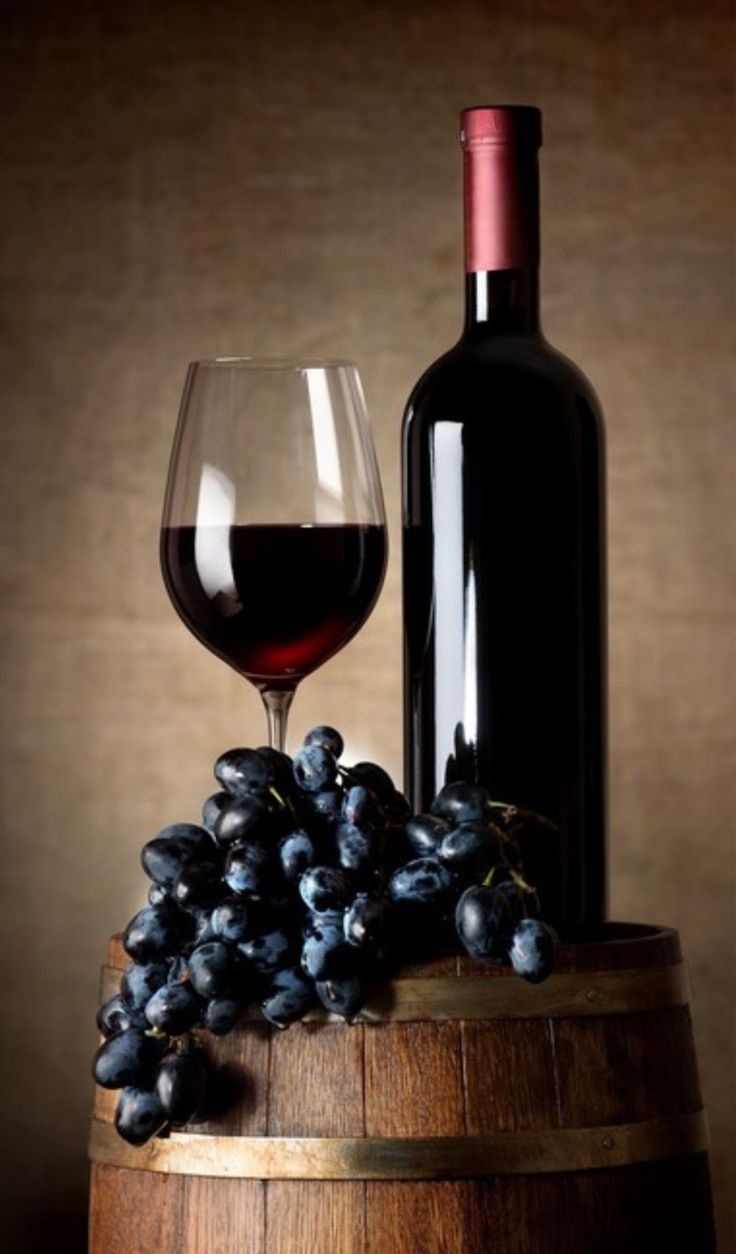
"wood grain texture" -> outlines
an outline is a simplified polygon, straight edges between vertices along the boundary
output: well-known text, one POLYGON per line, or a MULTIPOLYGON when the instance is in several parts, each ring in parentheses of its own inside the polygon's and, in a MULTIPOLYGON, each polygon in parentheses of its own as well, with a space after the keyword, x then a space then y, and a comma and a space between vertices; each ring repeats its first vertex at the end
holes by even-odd
MULTIPOLYGON (((340 1024, 312 1024, 272 1035, 269 1080, 268 1135, 319 1136, 364 1136, 363 1027, 340 1024)), ((267 1186, 265 1231, 268 1250, 307 1254, 334 1251, 338 1254, 363 1254, 365 1238, 365 1188, 361 1182, 269 1181, 267 1186)))

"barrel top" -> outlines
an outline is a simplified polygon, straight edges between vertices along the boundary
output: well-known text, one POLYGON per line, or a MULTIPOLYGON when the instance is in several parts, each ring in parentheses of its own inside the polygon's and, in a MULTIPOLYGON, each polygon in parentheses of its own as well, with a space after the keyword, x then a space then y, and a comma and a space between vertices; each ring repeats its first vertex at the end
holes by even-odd
MULTIPOLYGON (((682 956, 679 935, 674 928, 658 925, 621 922, 608 922, 593 930, 564 937, 559 949, 556 966, 557 972, 627 970, 635 968, 667 966, 681 961, 682 956)), ((397 974, 431 978, 438 975, 484 975, 495 979, 517 978, 509 967, 480 962, 461 955, 448 955, 431 961, 404 966, 397 974)), ((110 937, 107 962, 114 969, 123 970, 130 960, 123 947, 121 933, 110 937)))

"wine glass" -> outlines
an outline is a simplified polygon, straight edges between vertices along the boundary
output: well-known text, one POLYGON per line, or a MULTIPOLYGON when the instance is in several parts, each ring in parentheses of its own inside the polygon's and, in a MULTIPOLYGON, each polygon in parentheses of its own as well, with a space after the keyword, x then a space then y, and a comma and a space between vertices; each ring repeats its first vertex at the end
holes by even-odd
POLYGON ((352 363, 340 361, 259 359, 244 357, 195 361, 188 369, 170 462, 161 533, 161 566, 168 594, 180 617, 200 642, 256 686, 265 704, 271 747, 284 751, 288 711, 298 682, 346 645, 369 616, 383 584, 387 554, 385 514, 377 462, 358 371, 352 363))

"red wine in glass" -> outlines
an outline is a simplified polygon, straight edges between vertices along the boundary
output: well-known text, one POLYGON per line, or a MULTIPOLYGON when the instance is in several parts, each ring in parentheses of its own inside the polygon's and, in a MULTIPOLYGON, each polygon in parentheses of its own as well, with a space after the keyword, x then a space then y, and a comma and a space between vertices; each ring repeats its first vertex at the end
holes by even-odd
POLYGON ((386 560, 385 528, 376 524, 253 524, 230 527, 164 527, 161 539, 161 563, 169 596, 184 622, 201 642, 260 688, 293 687, 296 682, 317 668, 350 640, 368 616, 380 591, 386 560))
POLYGON ((195 638, 258 687, 266 708, 271 746, 284 748, 288 710, 297 683, 341 649, 363 625, 379 595, 386 567, 386 526, 380 479, 359 377, 355 366, 348 362, 229 358, 191 363, 188 371, 171 459, 161 532, 161 569, 172 604, 195 638))

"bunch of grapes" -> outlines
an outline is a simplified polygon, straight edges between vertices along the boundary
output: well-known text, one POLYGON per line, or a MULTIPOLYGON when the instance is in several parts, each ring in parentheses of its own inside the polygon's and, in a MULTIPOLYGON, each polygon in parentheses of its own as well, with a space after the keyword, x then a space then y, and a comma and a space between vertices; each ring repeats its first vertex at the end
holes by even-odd
POLYGON ((384 769, 371 762, 342 766, 343 738, 331 727, 313 728, 294 759, 271 748, 229 750, 218 759, 213 772, 222 789, 205 800, 201 825, 171 824, 143 847, 140 861, 152 882, 147 905, 128 922, 123 944, 132 961, 123 974, 120 991, 99 1010, 96 1023, 105 1040, 95 1055, 92 1074, 100 1086, 122 1090, 114 1119, 119 1134, 135 1146, 206 1113, 211 1078, 197 1028, 226 1035, 255 1002, 268 1022, 283 1029, 317 1005, 349 1021, 359 1014, 371 982, 389 976, 400 964, 458 950, 458 940, 472 958, 510 964, 525 979, 539 983, 552 971, 556 938, 539 917, 538 896, 525 880, 516 835, 520 811, 492 800, 483 787, 457 782, 444 786, 426 815, 415 815, 384 769))

